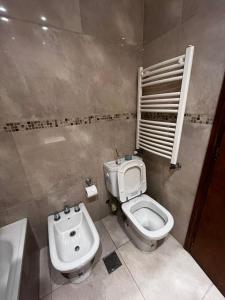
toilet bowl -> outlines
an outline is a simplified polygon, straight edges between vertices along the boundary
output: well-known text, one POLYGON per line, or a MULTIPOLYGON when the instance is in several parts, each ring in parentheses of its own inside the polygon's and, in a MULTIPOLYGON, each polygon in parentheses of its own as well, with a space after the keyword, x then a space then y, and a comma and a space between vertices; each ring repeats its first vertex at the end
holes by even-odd
POLYGON ((132 239, 136 246, 144 251, 152 251, 157 247, 158 241, 162 241, 166 237, 173 227, 174 223, 173 217, 168 210, 167 210, 153 199, 146 194, 142 194, 142 195, 122 204, 122 210, 127 218, 126 227, 132 226, 134 233, 129 232, 129 228, 125 228, 129 233, 132 237, 132 239))
POLYGON ((84 204, 80 203, 79 205, 63 211, 55 215, 50 215, 48 218, 48 230, 49 242, 50 256, 53 267, 57 270, 67 275, 67 277, 73 277, 73 282, 78 283, 84 280, 90 275, 93 262, 94 259, 100 244, 100 240, 99 235, 93 222, 84 204))
POLYGON ((174 222, 173 218, 169 211, 167 210, 156 201, 149 196, 144 194, 147 188, 146 177, 146 168, 143 160, 139 157, 133 155, 132 160, 122 160, 119 166, 115 160, 104 164, 104 170, 106 186, 110 193, 119 200, 124 216, 122 216, 123 224, 126 231, 135 245, 140 249, 147 252, 153 251, 163 240, 173 228, 174 222))

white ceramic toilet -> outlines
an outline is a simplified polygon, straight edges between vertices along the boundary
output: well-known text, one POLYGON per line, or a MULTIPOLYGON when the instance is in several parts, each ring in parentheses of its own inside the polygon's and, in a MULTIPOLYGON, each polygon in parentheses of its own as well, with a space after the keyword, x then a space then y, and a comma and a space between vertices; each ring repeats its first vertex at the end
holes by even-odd
POLYGON ((149 196, 144 194, 147 188, 146 179, 146 168, 144 163, 140 157, 133 156, 133 159, 126 161, 124 158, 118 165, 116 161, 108 162, 104 164, 104 171, 106 184, 108 191, 122 203, 122 210, 126 217, 124 223, 126 231, 135 245, 140 249, 148 252, 154 250, 157 246, 168 234, 172 230, 174 223, 171 213, 149 196))
POLYGON ((48 216, 48 227, 49 245, 51 262, 55 269, 73 278, 73 282, 78 283, 84 280, 90 275, 94 259, 100 244, 100 240, 99 235, 93 222, 84 204, 80 203, 79 205, 71 208, 65 206, 64 211, 48 216))

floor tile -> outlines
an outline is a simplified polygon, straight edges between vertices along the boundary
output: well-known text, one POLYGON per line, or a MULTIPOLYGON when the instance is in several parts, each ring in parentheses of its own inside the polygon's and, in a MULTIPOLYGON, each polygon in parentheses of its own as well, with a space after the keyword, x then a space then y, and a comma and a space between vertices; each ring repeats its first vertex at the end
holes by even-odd
POLYGON ((212 285, 212 286, 208 291, 204 297, 203 300, 224 300, 225 298, 215 286, 216 285, 212 285))
POLYGON ((51 292, 51 282, 49 266, 50 264, 48 251, 48 247, 47 247, 40 249, 40 286, 39 291, 40 299, 42 299, 51 292))
POLYGON ((102 252, 101 257, 105 257, 106 256, 115 250, 116 248, 110 236, 102 222, 103 221, 99 221, 95 223, 97 229, 99 234, 102 248, 102 252))
POLYGON ((123 230, 119 223, 118 224, 117 216, 113 215, 107 215, 102 221, 104 225, 111 237, 113 241, 117 248, 126 243, 129 239, 126 234, 123 230))
POLYGON ((68 281, 70 280, 65 277, 57 270, 51 265, 50 267, 51 279, 52 291, 53 291, 58 288, 62 285, 68 282, 70 282, 68 281))
POLYGON ((94 268, 92 273, 89 278, 82 283, 76 284, 69 283, 62 286, 53 292, 52 296, 52 300, 70 300, 75 299, 90 300, 94 299, 103 300, 113 300, 117 299, 124 300, 144 300, 141 294, 133 280, 129 272, 124 264, 112 273, 108 274, 104 264, 101 259, 94 268))
POLYGON ((150 253, 145 253, 138 250, 130 241, 118 249, 120 253, 144 297, 147 300, 181 300, 200 300, 204 295, 211 284, 210 280, 193 259, 171 235, 169 235, 162 245, 154 251, 150 253))
POLYGON ((122 258, 119 254, 117 251, 117 253, 123 263, 123 266, 119 268, 108 276, 105 279, 104 286, 105 284, 106 299, 115 300, 115 299, 128 300, 144 300, 144 299, 141 293, 133 279, 129 271, 122 260, 122 258))

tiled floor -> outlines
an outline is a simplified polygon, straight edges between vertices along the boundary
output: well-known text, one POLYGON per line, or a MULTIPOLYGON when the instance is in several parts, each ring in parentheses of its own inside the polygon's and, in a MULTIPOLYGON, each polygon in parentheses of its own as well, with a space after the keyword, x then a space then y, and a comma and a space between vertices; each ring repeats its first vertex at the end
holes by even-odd
POLYGON ((119 225, 115 216, 108 216, 101 221, 97 221, 96 226, 100 235, 102 246, 102 251, 101 258, 94 268, 90 277, 81 284, 75 284, 65 278, 58 272, 54 270, 49 261, 48 248, 42 248, 41 253, 40 286, 40 299, 45 300, 71 300, 73 299, 82 300, 157 300, 220 300, 225 299, 193 259, 171 235, 166 240, 158 249, 151 253, 144 253, 137 249, 130 241, 119 225), (102 258, 115 250, 116 251, 123 265, 117 269, 113 273, 108 274, 102 258))

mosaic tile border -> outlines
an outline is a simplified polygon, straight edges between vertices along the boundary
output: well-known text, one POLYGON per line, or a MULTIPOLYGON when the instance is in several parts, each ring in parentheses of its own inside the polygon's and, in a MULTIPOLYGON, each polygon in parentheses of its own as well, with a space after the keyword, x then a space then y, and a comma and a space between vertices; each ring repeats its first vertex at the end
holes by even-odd
MULTIPOLYGON (((127 120, 136 118, 136 113, 120 113, 118 114, 113 114, 93 115, 86 117, 76 117, 61 119, 42 120, 38 120, 18 122, 8 122, 0 126, 0 131, 7 132, 13 132, 33 130, 39 129, 50 128, 62 127, 82 125, 86 125, 96 123, 102 121, 127 120)), ((205 114, 199 114, 185 113, 184 123, 213 124, 213 117, 205 114)), ((142 117, 147 118, 154 120, 163 121, 176 122, 176 114, 154 113, 145 113, 142 117)))
MULTIPOLYGON (((185 123, 189 123, 206 124, 212 124, 213 122, 213 116, 210 116, 205 114, 201 114, 185 113, 184 120, 185 123)), ((153 120, 163 121, 176 122, 177 115, 172 113, 166 113, 168 114, 162 113, 144 113, 143 116, 145 118, 153 120)))
POLYGON ((212 115, 202 114, 197 114, 185 113, 185 115, 184 122, 186 123, 190 123, 207 124, 211 124, 209 125, 213 124, 213 117, 212 115))
POLYGON ((71 126, 83 125, 96 123, 100 121, 108 121, 121 120, 126 119, 124 120, 132 119, 136 118, 136 113, 119 113, 117 114, 109 114, 97 115, 93 115, 86 117, 76 117, 61 119, 40 120, 36 120, 17 122, 8 122, 5 124, 1 125, 0 130, 0 131, 11 132, 25 131, 32 130, 48 128, 64 127, 71 126))

